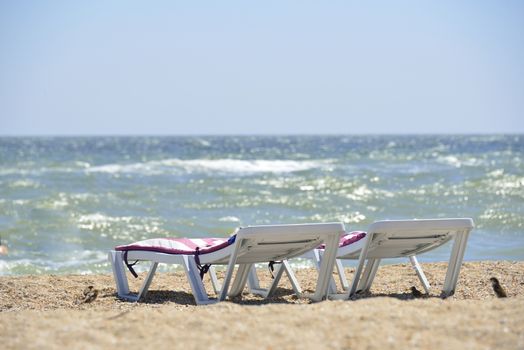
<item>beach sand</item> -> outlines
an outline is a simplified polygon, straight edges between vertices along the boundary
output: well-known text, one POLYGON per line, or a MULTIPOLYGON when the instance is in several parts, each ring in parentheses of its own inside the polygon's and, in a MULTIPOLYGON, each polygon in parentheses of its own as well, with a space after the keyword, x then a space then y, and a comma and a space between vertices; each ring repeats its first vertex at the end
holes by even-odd
MULTIPOLYGON (((157 274, 146 299, 139 303, 121 301, 116 296, 112 275, 47 275, 0 277, 0 349, 60 348, 90 349, 120 347, 125 349, 152 348, 214 349, 230 348, 255 349, 384 349, 524 349, 524 262, 468 262, 463 265, 455 295, 446 299, 439 298, 446 269, 446 263, 423 264, 423 268, 434 289, 428 297, 414 298, 411 287, 423 290, 413 269, 408 264, 388 265, 380 268, 370 292, 350 301, 326 301, 315 303, 295 297, 288 282, 283 280, 276 296, 268 301, 247 293, 234 300, 207 306, 195 306, 184 272, 157 274), (508 298, 496 298, 489 281, 489 277, 497 277, 507 292, 508 298), (89 286, 98 291, 96 299, 88 303, 84 302, 84 289, 89 286)), ((303 289, 313 291, 317 273, 310 268, 296 271, 303 289)), ((268 284, 271 278, 267 269, 259 269, 261 282, 268 284)), ((137 291, 140 281, 130 278, 131 289, 137 291)), ((206 276, 206 286, 211 287, 206 276)))

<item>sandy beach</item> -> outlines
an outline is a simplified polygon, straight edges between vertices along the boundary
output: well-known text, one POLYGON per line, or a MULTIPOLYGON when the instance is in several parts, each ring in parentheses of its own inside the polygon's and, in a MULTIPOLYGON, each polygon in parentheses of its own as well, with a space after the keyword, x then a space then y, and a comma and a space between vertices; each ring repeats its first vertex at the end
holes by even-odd
MULTIPOLYGON (((424 269, 433 288, 431 295, 415 298, 411 291, 411 286, 423 290, 412 268, 408 264, 388 265, 380 268, 371 292, 350 301, 326 301, 315 303, 295 297, 288 282, 283 281, 275 298, 264 300, 245 292, 241 298, 209 306, 196 306, 183 272, 157 274, 147 297, 142 303, 123 302, 116 297, 112 275, 44 275, 0 277, 0 333, 2 337, 2 349, 49 348, 97 348, 124 347, 129 349, 148 348, 173 348, 196 349, 212 348, 274 349, 319 348, 342 349, 414 348, 421 349, 515 349, 524 348, 524 262, 468 262, 463 265, 455 296, 445 299, 439 298, 446 267, 443 263, 424 264, 424 269), (496 298, 489 281, 489 277, 497 277, 507 292, 509 298, 496 298), (84 290, 90 286, 97 291, 96 299, 85 302, 84 290)), ((315 270, 304 269, 296 272, 304 290, 312 290, 316 276, 315 270)), ((268 270, 260 269, 261 282, 267 284, 271 278, 268 270)), ((137 290, 140 282, 131 278, 131 290, 137 290)), ((211 287, 206 276, 206 286, 211 287)))

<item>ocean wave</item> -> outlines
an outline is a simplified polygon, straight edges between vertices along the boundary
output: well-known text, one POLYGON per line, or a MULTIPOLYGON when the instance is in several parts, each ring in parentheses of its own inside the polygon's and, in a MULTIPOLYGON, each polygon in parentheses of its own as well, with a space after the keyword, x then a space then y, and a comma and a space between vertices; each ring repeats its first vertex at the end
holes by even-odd
MULTIPOLYGON (((32 168, 14 167, 10 168, 6 167, 0 169, 0 176, 11 176, 15 175, 20 176, 40 176, 45 174, 54 173, 74 173, 86 167, 76 167, 58 166, 56 167, 36 167, 32 168)), ((15 183, 10 186, 17 187, 36 187, 36 183, 32 184, 15 183)))
MULTIPOLYGON (((39 176, 52 173, 90 174, 103 173, 115 175, 124 174, 136 174, 145 176, 152 175, 195 173, 244 174, 267 173, 290 173, 318 169, 331 170, 334 162, 332 159, 320 160, 265 160, 261 159, 249 160, 231 159, 227 158, 221 159, 195 159, 185 160, 174 158, 169 159, 132 163, 127 164, 115 163, 99 165, 92 165, 86 162, 76 162, 67 166, 24 168, 17 167, 0 169, 0 176, 39 176)), ((22 182, 15 182, 10 184, 11 187, 37 187, 38 183, 26 181, 22 182)))
POLYGON ((44 273, 58 273, 62 272, 75 273, 92 273, 97 272, 87 267, 102 266, 102 271, 107 271, 107 253, 102 250, 71 250, 43 258, 29 258, 23 257, 6 260, 0 260, 0 276, 5 275, 44 273))
POLYGON ((227 216, 219 218, 219 221, 224 222, 240 222, 240 219, 238 217, 232 216, 227 216))
POLYGON ((486 160, 482 159, 471 156, 463 156, 461 157, 453 155, 447 155, 445 156, 440 156, 436 158, 437 163, 443 164, 457 168, 460 168, 464 166, 469 167, 476 167, 486 165, 486 160))
POLYGON ((121 164, 110 164, 91 167, 84 171, 94 173, 98 172, 103 173, 115 174, 122 173, 136 173, 146 175, 153 175, 179 171, 191 173, 197 172, 230 173, 241 174, 264 173, 288 173, 318 169, 328 169, 332 167, 333 160, 306 160, 302 161, 292 160, 249 160, 227 159, 195 159, 189 160, 171 159, 156 161, 151 161, 143 163, 121 164))
POLYGON ((9 185, 10 188, 37 188, 41 185, 40 184, 39 182, 28 179, 21 179, 11 182, 9 185))

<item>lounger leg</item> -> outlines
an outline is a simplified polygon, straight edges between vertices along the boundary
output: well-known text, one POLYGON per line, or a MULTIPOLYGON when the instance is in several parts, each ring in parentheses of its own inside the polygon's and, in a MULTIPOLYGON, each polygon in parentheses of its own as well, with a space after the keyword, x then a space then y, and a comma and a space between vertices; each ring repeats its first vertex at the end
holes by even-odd
POLYGON ((252 264, 252 266, 249 273, 248 280, 248 289, 249 289, 252 294, 254 290, 259 290, 260 288, 259 280, 257 274, 255 264, 252 264))
POLYGON ((231 288, 228 294, 230 297, 234 297, 240 295, 242 292, 247 282, 248 277, 251 270, 252 264, 240 264, 237 271, 235 278, 232 284, 231 283, 231 288))
POLYGON ((242 242, 240 242, 242 241, 237 239, 235 243, 235 247, 230 257, 223 284, 219 297, 219 301, 221 301, 225 300, 226 296, 228 295, 228 291, 231 280, 233 275, 237 257, 238 253, 238 247, 240 247, 242 242))
POLYGON ((259 279, 258 278, 256 268, 254 264, 252 264, 248 275, 248 279, 247 281, 249 292, 253 294, 258 295, 264 298, 266 298, 268 293, 268 290, 260 287, 259 279))
POLYGON ((111 264, 114 278, 116 284, 117 294, 119 297, 128 300, 136 301, 137 300, 136 296, 130 294, 129 289, 127 278, 123 261, 123 253, 120 251, 110 251, 108 255, 109 260, 111 264))
MULTIPOLYGON (((265 298, 271 297, 274 294, 284 272, 286 273, 294 291, 297 296, 301 296, 301 288, 291 267, 287 260, 283 260, 280 266, 278 267, 271 284, 268 289, 260 288, 256 272, 253 267, 249 275, 249 279, 253 278, 256 279, 256 288, 250 287, 250 292, 254 294, 259 295, 265 298)), ((253 282, 252 286, 255 285, 253 282)))
POLYGON ((318 272, 319 268, 320 270, 321 261, 321 257, 320 250, 318 249, 314 249, 312 252, 312 258, 314 265, 318 272))
POLYGON ((267 289, 260 287, 259 280, 256 271, 256 269, 253 264, 250 270, 248 277, 248 286, 250 293, 261 296, 261 297, 266 298, 272 295, 276 289, 277 286, 282 274, 281 267, 277 267, 277 271, 275 275, 269 288, 267 289))
POLYGON ((199 271, 196 263, 193 256, 182 255, 183 264, 182 264, 188 280, 190 283, 195 300, 198 305, 203 304, 209 304, 215 302, 215 301, 209 299, 203 283, 200 277, 199 271))
POLYGON ((145 279, 141 287, 137 296, 137 301, 144 297, 144 299, 147 295, 148 290, 151 283, 155 274, 158 264, 157 262, 153 262, 152 261, 151 266, 145 279))
POLYGON ((469 234, 467 230, 461 233, 457 232, 451 254, 443 290, 444 296, 449 296, 454 294, 460 270, 462 263, 466 245, 469 234))
MULTIPOLYGON (((273 280, 270 286, 267 290, 265 294, 265 298, 273 296, 275 292, 279 282, 281 279, 282 275, 286 269, 284 266, 285 259, 279 267, 278 266, 273 280)), ((294 273, 293 276, 294 278, 294 273)))
MULTIPOLYGON (((318 273, 319 272, 323 256, 321 250, 317 249, 313 249, 313 260, 318 273)), ((337 291, 336 284, 332 274, 330 274, 329 291, 330 294, 335 294, 337 291)))
POLYGON ((209 270, 209 274, 214 292, 217 296, 219 294, 221 287, 216 274, 216 270, 215 270, 214 266, 210 266, 209 270))
POLYGON ((341 285, 344 291, 348 290, 349 288, 349 284, 346 276, 345 273, 344 267, 342 263, 341 259, 336 259, 335 265, 338 273, 341 285))
POLYGON ((339 237, 334 235, 334 236, 327 239, 325 243, 326 247, 322 256, 322 260, 319 272, 315 294, 310 298, 314 301, 319 301, 324 299, 328 297, 329 293, 329 285, 333 278, 332 274, 334 267, 338 247, 339 237))
POLYGON ((349 291, 347 295, 348 298, 355 294, 357 290, 357 286, 358 286, 362 271, 364 267, 368 253, 369 247, 372 241, 372 234, 368 234, 364 239, 366 239, 364 246, 361 251, 359 259, 349 291))
POLYGON ((422 284, 424 289, 425 289, 426 294, 429 294, 430 290, 430 284, 427 279, 415 255, 409 257, 411 263, 416 272, 418 277, 422 284))
POLYGON ((300 285, 290 265, 288 260, 284 260, 283 259, 281 268, 286 270, 285 271, 294 291, 297 296, 300 296, 302 292, 300 285))
POLYGON ((368 259, 366 266, 359 283, 358 286, 357 291, 360 292, 364 292, 369 291, 377 271, 380 264, 381 259, 368 259))

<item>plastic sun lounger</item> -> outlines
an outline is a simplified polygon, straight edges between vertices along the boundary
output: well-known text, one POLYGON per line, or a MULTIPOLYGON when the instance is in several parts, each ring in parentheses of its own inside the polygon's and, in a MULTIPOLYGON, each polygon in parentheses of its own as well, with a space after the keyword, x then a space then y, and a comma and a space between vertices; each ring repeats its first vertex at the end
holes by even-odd
MULTIPOLYGON (((357 292, 369 291, 379 266, 381 259, 408 257, 427 293, 430 289, 430 285, 420 265, 417 260, 416 256, 434 249, 453 239, 454 243, 443 288, 443 296, 452 295, 455 291, 468 237, 474 226, 473 220, 469 218, 459 218, 457 219, 396 220, 378 221, 371 225, 367 233, 358 231, 344 234, 341 238, 337 254, 336 266, 342 286, 346 293, 335 295, 336 287, 333 278, 330 282, 330 298, 339 299, 349 298, 357 292), (358 263, 351 286, 348 284, 341 261, 345 259, 358 259, 358 263)), ((314 260, 317 269, 322 259, 323 249, 322 247, 306 253, 303 257, 314 260)), ((289 277, 293 271, 286 271, 289 277)), ((287 269, 289 265, 282 266, 287 269)))
POLYGON ((454 240, 443 288, 443 295, 448 296, 454 294, 469 234, 474 227, 473 219, 467 218, 458 218, 454 219, 397 220, 378 221, 371 225, 361 248, 357 251, 352 251, 349 247, 338 250, 337 259, 358 259, 358 263, 348 292, 341 295, 347 299, 358 291, 369 291, 381 260, 387 258, 409 257, 416 266, 417 273, 425 288, 429 290, 429 284, 416 260, 412 260, 416 256, 434 249, 453 239, 454 240))
MULTIPOLYGON (((366 233, 362 231, 353 231, 355 232, 345 233, 340 237, 338 250, 351 244, 352 249, 361 250, 363 243, 363 239, 366 235, 366 233)), ((284 270, 291 282, 296 295, 300 297, 301 289, 287 260, 282 261, 282 271, 277 271, 277 277, 273 279, 273 284, 278 284, 279 280, 284 270)), ((322 257, 325 247, 325 245, 321 245, 307 252, 300 256, 299 258, 312 260, 316 269, 318 271, 321 265, 322 257)), ((348 290, 349 286, 345 274, 344 269, 340 260, 336 258, 335 264, 344 290, 348 290)), ((251 292, 258 294, 259 282, 254 267, 249 276, 248 285, 251 292)), ((336 293, 336 286, 333 278, 331 278, 330 285, 330 293, 336 293)))
MULTIPOLYGON (((361 250, 365 240, 366 232, 362 231, 354 231, 352 232, 346 233, 340 238, 339 247, 339 251, 337 252, 337 256, 343 256, 351 252, 361 250)), ((426 292, 429 293, 430 287, 429 283, 415 255, 409 257, 410 263, 415 270, 426 292)), ((337 258, 335 264, 341 285, 344 291, 349 291, 349 283, 346 277, 344 268, 342 263, 342 259, 337 258)), ((322 246, 309 252, 300 257, 307 259, 314 261, 314 266, 318 269, 320 265, 324 247, 322 246)), ((336 293, 336 285, 333 279, 330 283, 330 293, 336 293)), ((290 273, 287 270, 288 276, 290 273)))
MULTIPOLYGON (((226 296, 235 297, 241 293, 254 269, 254 264, 282 260, 284 268, 278 268, 276 280, 278 280, 285 270, 291 271, 286 260, 304 254, 323 243, 326 247, 320 268, 315 293, 307 296, 315 302, 327 298, 329 283, 333 269, 340 235, 344 232, 344 225, 340 223, 309 224, 250 226, 237 229, 229 239, 190 239, 164 238, 147 240, 124 246, 120 246, 109 252, 109 256, 119 297, 128 300, 137 301, 145 297, 159 263, 179 264, 183 266, 197 304, 208 304, 225 300, 226 296), (151 261, 151 266, 138 294, 131 294, 128 285, 125 266, 130 266, 129 261, 151 261), (218 300, 210 299, 203 284, 200 271, 211 264, 227 265, 223 285, 220 289, 214 270, 211 274, 212 286, 218 294, 218 300), (231 282, 235 265, 239 265, 233 282, 231 282)), ((253 291, 266 297, 272 295, 276 287, 274 282, 268 290, 260 289, 258 285, 251 287, 253 291)), ((298 284, 292 275, 288 275, 296 291, 299 290, 298 284)))

